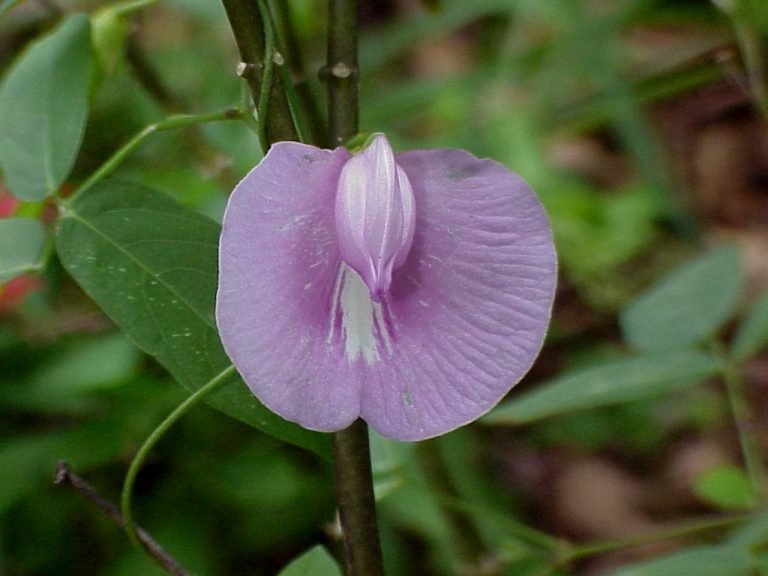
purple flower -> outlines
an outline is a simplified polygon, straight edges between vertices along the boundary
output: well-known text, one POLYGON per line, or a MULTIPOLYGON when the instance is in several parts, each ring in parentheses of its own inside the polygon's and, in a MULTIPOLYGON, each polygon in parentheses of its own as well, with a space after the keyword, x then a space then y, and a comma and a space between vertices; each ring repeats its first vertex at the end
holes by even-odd
POLYGON ((261 163, 243 179, 232 194, 224 218, 220 249, 220 273, 216 315, 224 347, 253 393, 272 411, 311 430, 330 431, 342 429, 359 417, 384 436, 399 440, 419 440, 442 434, 478 418, 496 404, 527 371, 541 348, 549 321, 556 282, 556 258, 548 219, 534 193, 520 178, 496 162, 479 159, 462 150, 420 150, 394 155, 386 137, 376 134, 364 150, 354 155, 344 148, 330 151, 292 142, 276 143, 261 163))

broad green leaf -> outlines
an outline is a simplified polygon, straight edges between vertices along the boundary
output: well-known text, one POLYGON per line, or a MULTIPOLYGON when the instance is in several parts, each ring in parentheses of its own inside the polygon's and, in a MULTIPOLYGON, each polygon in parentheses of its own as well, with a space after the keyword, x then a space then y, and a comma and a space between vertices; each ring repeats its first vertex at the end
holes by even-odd
POLYGON ((501 405, 489 413, 482 421, 487 424, 522 424, 569 412, 628 402, 681 389, 704 381, 717 372, 717 362, 707 353, 695 350, 686 350, 614 360, 567 373, 548 382, 501 405))
POLYGON ((765 291, 751 309, 749 313, 739 327, 734 338, 731 351, 734 358, 738 361, 742 361, 748 359, 768 344, 768 291, 765 291))
POLYGON ((322 546, 316 546, 303 554, 298 558, 290 563, 286 568, 279 573, 279 576, 342 576, 342 572, 333 558, 322 546))
POLYGON ((743 286, 743 275, 737 248, 732 245, 727 245, 706 254, 685 265, 631 303, 621 314, 620 321, 625 338, 637 349, 645 351, 657 351, 686 348, 699 343, 711 336, 732 316, 739 302, 743 286))
POLYGON ((13 218, 9 219, 0 219, 0 285, 18 275, 39 268, 42 254, 46 239, 46 231, 44 225, 38 220, 27 218, 13 218))
MULTIPOLYGON (((167 196, 140 185, 125 182, 105 181, 91 188, 62 211, 57 234, 57 249, 63 265, 79 284, 139 347, 157 358, 185 388, 193 392, 231 366, 221 345, 215 326, 213 315, 217 278, 219 226, 209 219, 183 207, 167 196)), ((266 433, 325 455, 329 453, 329 436, 305 430, 280 418, 261 405, 239 378, 209 398, 210 405, 266 433)))
POLYGON ((685 575, 706 576, 748 576, 752 574, 752 563, 749 555, 745 552, 731 547, 721 546, 702 546, 688 549, 684 551, 630 566, 612 573, 611 576, 681 576, 685 575))
POLYGON ((38 201, 56 192, 70 172, 81 143, 88 113, 92 55, 89 20, 85 15, 77 14, 68 18, 51 34, 32 45, 13 66, 0 89, 0 161, 7 186, 15 196, 28 201, 38 201))
POLYGON ((693 488, 694 493, 702 499, 723 509, 750 509, 757 503, 749 480, 743 470, 732 466, 723 466, 705 472, 694 481, 693 488))

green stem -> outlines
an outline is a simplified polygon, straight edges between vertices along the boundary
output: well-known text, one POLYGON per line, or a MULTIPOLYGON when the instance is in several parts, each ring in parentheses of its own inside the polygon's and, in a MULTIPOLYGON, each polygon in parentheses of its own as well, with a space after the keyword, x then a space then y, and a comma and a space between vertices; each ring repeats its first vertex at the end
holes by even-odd
POLYGON ((258 134, 262 151, 264 154, 268 150, 270 143, 267 131, 267 120, 269 116, 269 106, 273 83, 274 76, 273 72, 274 64, 274 31, 272 27, 268 10, 263 0, 258 0, 258 6, 264 27, 264 64, 261 85, 257 103, 258 134))
POLYGON ((460 567, 456 572, 471 574, 479 572, 479 567, 491 556, 484 544, 471 515, 462 508, 451 505, 448 501, 459 501, 460 497, 454 482, 446 465, 439 444, 433 440, 419 443, 416 448, 416 453, 420 466, 429 485, 438 490, 441 496, 446 497, 438 500, 440 509, 445 521, 455 553, 457 561, 460 567))
MULTIPOLYGON (((339 514, 343 535, 347 572, 347 576, 384 576, 384 570, 377 522, 367 426, 362 420, 358 420, 349 427, 333 434, 334 466, 339 514)), ((357 49, 358 19, 358 0, 330 0, 328 42, 328 82, 329 136, 333 145, 340 145, 357 133, 358 126, 357 49)))
POLYGON ((358 98, 358 59, 357 55, 358 35, 358 0, 330 0, 330 14, 327 65, 324 75, 326 79, 328 92, 329 123, 331 146, 341 146, 357 133, 359 117, 358 98))
POLYGON ((738 365, 731 359, 721 342, 714 341, 712 345, 712 350, 720 365, 720 369, 725 385, 731 410, 735 424, 744 461, 754 494, 761 501, 766 497, 766 475, 762 459, 761 452, 754 434, 752 412, 744 390, 744 385, 738 365))
POLYGON ((138 473, 149 453, 172 425, 202 400, 218 389, 236 373, 234 366, 230 365, 211 380, 196 391, 177 407, 148 437, 135 456, 129 468, 124 481, 121 497, 121 510, 125 529, 131 542, 137 547, 141 547, 132 519, 132 513, 131 504, 133 487, 138 473))
POLYGON ((657 542, 697 535, 703 532, 725 529, 739 524, 749 517, 748 513, 721 518, 698 521, 648 534, 640 535, 622 540, 592 543, 580 546, 574 546, 558 560, 557 564, 563 566, 577 560, 602 554, 626 549, 657 542))
POLYGON ((731 14, 732 21, 744 62, 753 98, 757 107, 766 119, 768 119, 768 62, 766 58, 766 52, 761 35, 755 28, 752 16, 744 5, 746 4, 744 0, 737 0, 736 5, 731 14))
POLYGON ((79 186, 66 202, 71 203, 86 190, 110 174, 147 139, 156 132, 187 127, 212 122, 239 119, 243 118, 243 112, 237 109, 228 109, 223 111, 196 115, 177 115, 147 126, 138 133, 112 155, 107 161, 79 186))
MULTIPOLYGON (((280 46, 275 31, 274 22, 268 6, 265 0, 259 0, 259 6, 264 24, 265 34, 266 52, 262 86, 258 106, 258 123, 262 149, 268 149, 269 141, 266 134, 267 120, 269 116, 269 104, 274 75, 276 71, 285 90, 285 94, 291 110, 295 112, 300 110, 301 106, 294 84, 289 72, 284 64, 284 59, 280 51, 280 46)), ((293 120, 297 133, 297 139, 301 142, 314 142, 309 135, 309 130, 301 113, 293 114, 293 120)))
POLYGON ((434 496, 446 506, 462 511, 467 514, 486 517, 490 519, 511 536, 521 541, 546 551, 556 553, 571 547, 570 543, 530 527, 513 519, 508 515, 493 511, 488 509, 445 494, 434 495, 427 486, 425 490, 434 496))
MULTIPOLYGON (((103 497, 87 482, 71 470, 65 461, 58 461, 54 483, 58 485, 66 485, 70 486, 94 504, 123 530, 125 526, 124 520, 117 506, 103 497)), ((174 557, 167 552, 148 532, 136 525, 136 533, 138 539, 149 553, 163 568, 170 576, 189 576, 189 574, 174 557)))
POLYGON ((269 81, 268 100, 269 114, 262 114, 262 110, 257 109, 257 113, 261 115, 265 124, 266 140, 268 144, 284 140, 297 140, 298 136, 288 100, 281 81, 272 68, 272 72, 268 77, 265 73, 267 66, 274 66, 274 59, 270 59, 271 63, 267 62, 267 45, 266 30, 258 0, 222 0, 240 55, 241 61, 238 72, 248 83, 254 103, 258 106, 261 98, 263 82, 269 81))
MULTIPOLYGON (((327 136, 327 129, 318 99, 309 82, 305 62, 293 22, 294 20, 291 10, 292 3, 284 1, 278 1, 273 4, 274 13, 280 30, 281 45, 289 70, 282 69, 286 74, 290 74, 292 81, 283 80, 287 87, 292 84, 296 97, 296 103, 291 103, 292 108, 296 111, 295 117, 302 120, 303 129, 299 128, 302 133, 302 141, 325 147, 327 136)), ((287 90, 289 99, 291 99, 291 92, 287 90)))
POLYGON ((343 535, 347 572, 347 576, 384 576, 384 571, 377 522, 367 426, 362 420, 358 420, 349 427, 333 434, 334 462, 338 508, 343 535))

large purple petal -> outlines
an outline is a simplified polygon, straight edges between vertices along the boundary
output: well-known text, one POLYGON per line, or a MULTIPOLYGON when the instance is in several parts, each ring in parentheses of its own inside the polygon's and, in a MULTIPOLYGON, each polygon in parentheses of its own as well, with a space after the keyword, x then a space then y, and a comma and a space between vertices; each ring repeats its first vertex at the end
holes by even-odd
POLYGON ((417 217, 413 246, 403 266, 394 272, 391 290, 380 303, 372 302, 364 282, 340 260, 334 217, 334 194, 341 169, 350 156, 345 150, 325 151, 294 143, 276 144, 265 159, 237 187, 228 206, 222 231, 217 321, 226 350, 256 396, 273 411, 308 428, 326 431, 341 429, 360 415, 381 434, 395 439, 416 440, 442 434, 475 419, 491 408, 528 370, 542 344, 550 314, 555 285, 556 260, 547 218, 531 189, 501 165, 455 150, 412 152, 396 156, 413 187, 417 217))
POLYGON ((548 219, 533 191, 518 177, 499 164, 459 150, 412 151, 395 157, 410 179, 414 190, 417 218, 413 248, 404 266, 395 275, 387 303, 392 354, 368 367, 361 405, 361 416, 381 434, 395 439, 414 440, 438 435, 478 418, 496 404, 529 369, 542 345, 550 317, 556 282, 556 257, 548 219))
POLYGON ((224 217, 220 247, 220 275, 216 310, 218 327, 226 351, 252 391, 271 410, 310 429, 329 431, 343 428, 359 417, 360 379, 356 366, 340 369, 343 355, 328 342, 332 295, 340 262, 334 223, 334 197, 339 174, 350 154, 344 148, 331 152, 295 143, 278 143, 273 146, 264 160, 243 179, 232 194, 224 217))

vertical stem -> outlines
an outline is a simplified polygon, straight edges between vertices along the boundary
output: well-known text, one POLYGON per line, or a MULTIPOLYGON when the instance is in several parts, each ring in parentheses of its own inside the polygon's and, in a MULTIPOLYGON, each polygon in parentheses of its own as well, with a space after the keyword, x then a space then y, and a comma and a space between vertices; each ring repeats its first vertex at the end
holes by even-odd
POLYGON ((343 535, 347 570, 348 576, 384 576, 384 571, 376 515, 367 425, 361 420, 357 420, 350 427, 335 433, 333 438, 334 460, 338 506, 343 535))
POLYGON ((449 501, 457 501, 461 499, 459 493, 447 467, 438 443, 433 440, 418 443, 416 451, 420 466, 429 484, 441 492, 448 499, 439 501, 440 510, 444 518, 458 564, 456 572, 463 574, 498 574, 496 570, 491 571, 493 560, 486 548, 471 516, 465 511, 450 505, 449 501))
MULTIPOLYGON (((258 0, 222 0, 241 58, 241 65, 237 70, 248 83, 254 102, 258 106, 262 91, 262 84, 267 80, 272 83, 269 87, 268 112, 259 122, 264 122, 267 144, 283 140, 297 140, 297 134, 289 104, 279 75, 274 70, 269 79, 264 78, 266 50, 266 38, 264 24, 261 15, 258 0)), ((269 62, 276 67, 283 64, 269 62)), ((257 113, 261 115, 265 111, 257 109, 257 113)))
POLYGON ((762 456, 754 434, 751 409, 744 391, 744 385, 739 368, 730 357, 719 342, 714 342, 713 347, 715 355, 720 363, 721 373, 723 377, 741 448, 744 461, 755 496, 762 502, 766 495, 766 475, 762 460, 762 456))
MULTIPOLYGON (((362 420, 357 420, 351 426, 333 434, 334 464, 339 513, 343 535, 348 576, 385 576, 377 522, 367 426, 362 420)), ((358 0, 330 0, 328 39, 327 81, 329 116, 329 135, 332 146, 339 146, 356 134, 358 127, 358 81, 357 66, 358 0)))
POLYGON ((763 50, 761 37, 750 24, 736 20, 735 27, 737 35, 748 76, 751 91, 756 105, 763 115, 768 119, 768 75, 766 71, 768 67, 763 50))
POLYGON ((290 2, 282 0, 272 4, 282 41, 281 49, 282 49, 289 67, 299 104, 297 114, 303 114, 308 128, 308 141, 318 146, 325 146, 327 138, 327 127, 321 106, 309 82, 304 58, 293 22, 293 16, 290 2))
POLYGON ((330 14, 327 63, 326 71, 328 92, 329 122, 331 145, 335 147, 342 145, 357 133, 359 112, 358 105, 358 62, 357 53, 359 0, 330 0, 330 14))

